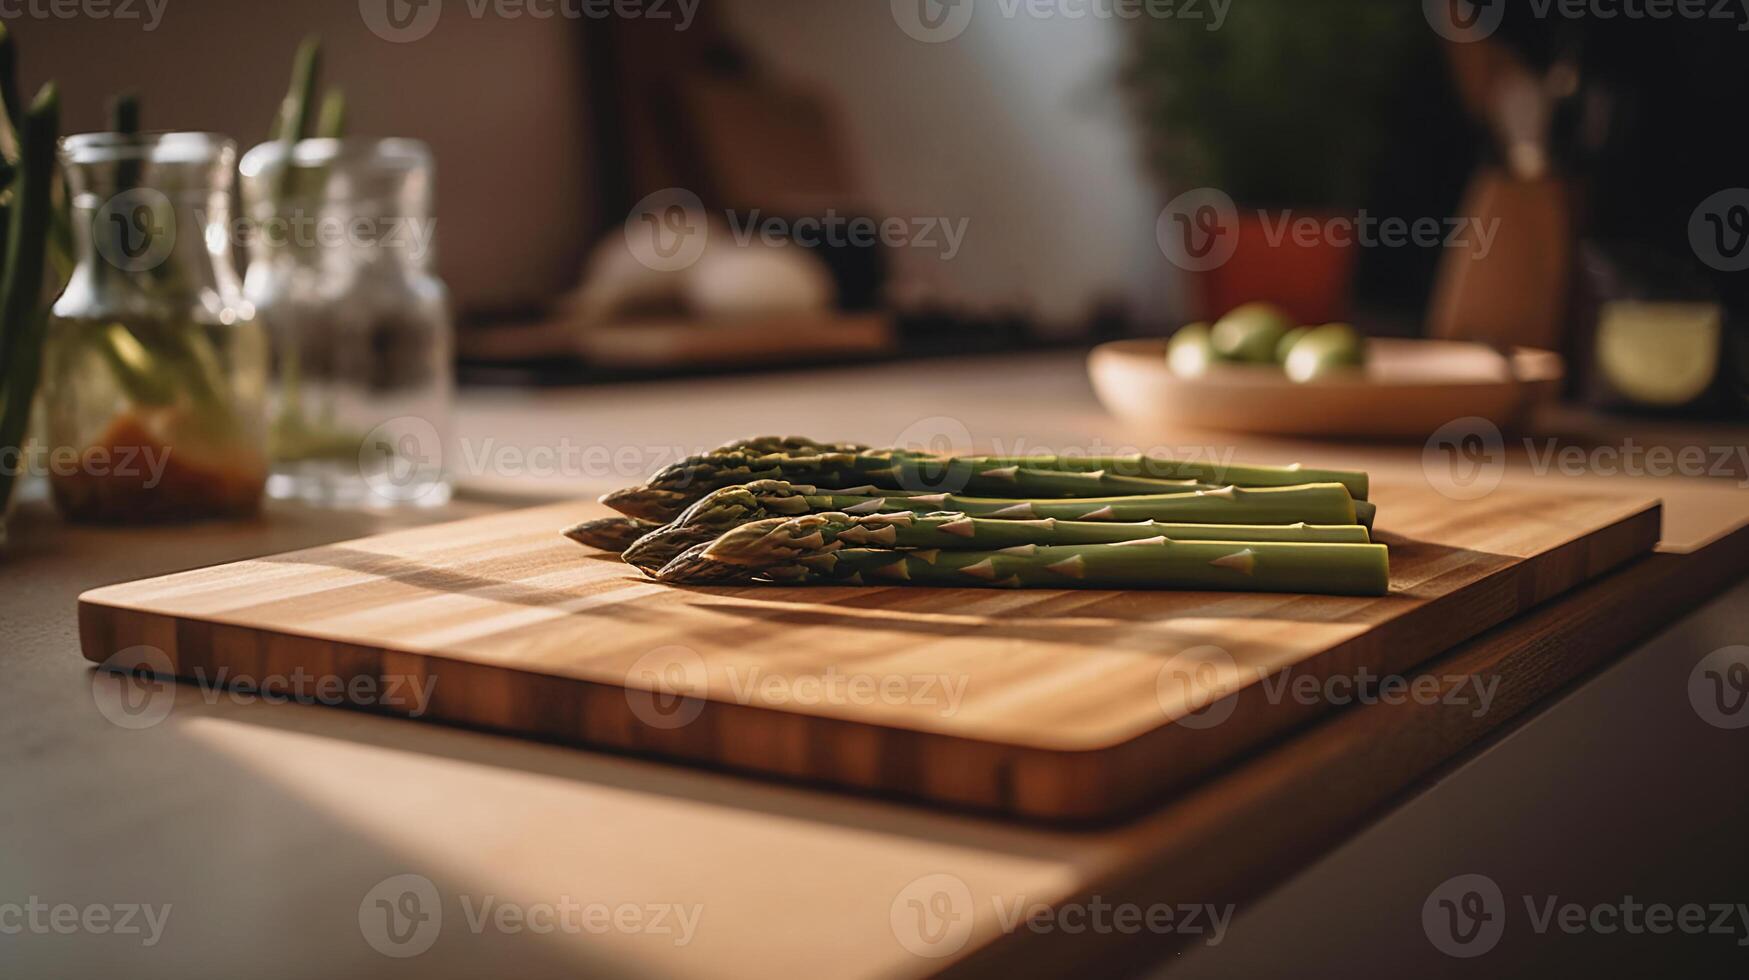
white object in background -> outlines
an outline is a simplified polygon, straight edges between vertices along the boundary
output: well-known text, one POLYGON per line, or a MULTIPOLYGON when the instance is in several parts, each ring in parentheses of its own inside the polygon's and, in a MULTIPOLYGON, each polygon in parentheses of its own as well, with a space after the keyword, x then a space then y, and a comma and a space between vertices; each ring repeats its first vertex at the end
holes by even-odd
POLYGON ((830 312, 836 304, 836 285, 823 262, 799 246, 772 246, 760 244, 717 246, 714 241, 697 264, 688 271, 683 281, 686 310, 702 320, 758 316, 772 316, 830 312))

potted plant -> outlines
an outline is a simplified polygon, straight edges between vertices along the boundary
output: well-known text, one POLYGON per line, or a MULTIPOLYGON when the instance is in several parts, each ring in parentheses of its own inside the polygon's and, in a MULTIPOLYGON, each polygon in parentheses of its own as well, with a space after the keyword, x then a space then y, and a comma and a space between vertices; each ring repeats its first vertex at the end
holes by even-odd
POLYGON ((1353 273, 1355 230, 1332 221, 1356 216, 1388 135, 1382 121, 1393 83, 1419 48, 1431 49, 1431 36, 1417 4, 1351 0, 1249 0, 1231 5, 1225 23, 1166 17, 1141 18, 1132 25, 1122 79, 1142 134, 1148 165, 1171 199, 1192 193, 1202 199, 1200 229, 1186 221, 1186 230, 1231 236, 1214 260, 1201 264, 1178 261, 1194 278, 1196 305, 1209 318, 1245 302, 1267 299, 1309 323, 1347 318, 1353 273))
POLYGON ((54 85, 47 85, 27 106, 20 94, 15 80, 16 46, 8 30, 0 24, 0 166, 0 305, 0 544, 4 544, 6 523, 15 487, 25 468, 23 454, 32 404, 38 384, 47 304, 59 287, 67 231, 64 212, 57 206, 54 190, 60 106, 54 85))

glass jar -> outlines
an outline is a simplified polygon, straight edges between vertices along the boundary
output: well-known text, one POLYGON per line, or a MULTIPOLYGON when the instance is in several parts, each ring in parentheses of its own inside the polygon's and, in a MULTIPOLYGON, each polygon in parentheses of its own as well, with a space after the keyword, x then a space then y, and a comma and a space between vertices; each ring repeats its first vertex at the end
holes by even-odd
POLYGON ((270 494, 329 506, 441 505, 451 497, 444 461, 452 394, 453 329, 446 288, 434 272, 433 163, 426 145, 414 140, 312 139, 295 144, 267 143, 246 153, 241 168, 245 206, 251 225, 250 261, 244 288, 268 331, 274 356, 270 494))
POLYGON ((150 135, 90 134, 65 138, 61 153, 74 215, 76 267, 67 288, 52 308, 45 342, 42 396, 50 489, 58 508, 71 520, 135 523, 246 516, 257 512, 267 474, 264 421, 267 363, 266 339, 240 291, 231 256, 230 195, 236 148, 225 138, 199 132, 150 135))

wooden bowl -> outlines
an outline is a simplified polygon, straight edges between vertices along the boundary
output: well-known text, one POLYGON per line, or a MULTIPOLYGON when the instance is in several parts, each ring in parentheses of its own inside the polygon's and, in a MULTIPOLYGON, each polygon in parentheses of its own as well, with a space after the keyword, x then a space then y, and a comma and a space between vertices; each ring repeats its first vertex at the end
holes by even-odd
POLYGON ((1368 366, 1350 376, 1299 384, 1289 380, 1278 366, 1218 364, 1202 377, 1182 379, 1168 369, 1164 339, 1139 339, 1102 344, 1090 354, 1089 370, 1096 393, 1108 410, 1126 420, 1148 426, 1220 430, 1273 435, 1422 439, 1453 419, 1479 416, 1507 429, 1534 406, 1556 396, 1564 371, 1561 357, 1553 352, 1522 348, 1507 357, 1484 345, 1457 341, 1382 339, 1370 341, 1368 366))

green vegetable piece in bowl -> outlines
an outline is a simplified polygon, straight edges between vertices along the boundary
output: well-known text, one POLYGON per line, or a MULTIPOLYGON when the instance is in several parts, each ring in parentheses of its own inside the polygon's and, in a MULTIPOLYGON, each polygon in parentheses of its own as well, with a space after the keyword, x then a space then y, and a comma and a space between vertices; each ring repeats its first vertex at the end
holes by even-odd
POLYGON ((1297 325, 1283 310, 1271 304, 1258 302, 1245 304, 1231 311, 1214 325, 1211 334, 1212 343, 1217 354, 1225 359, 1244 362, 1270 363, 1274 361, 1277 346, 1285 335, 1297 325))
POLYGON ((1219 359, 1213 348, 1209 326, 1205 323, 1194 323, 1185 326, 1175 333, 1168 343, 1167 360, 1170 369, 1177 377, 1192 378, 1203 376, 1213 362, 1219 359))
POLYGON ((1293 346, 1312 331, 1311 327, 1300 326, 1288 331, 1277 344, 1274 353, 1274 360, 1279 364, 1284 364, 1293 346))
POLYGON ((1292 345, 1285 358, 1284 369, 1290 380, 1300 384, 1353 372, 1365 365, 1365 340, 1351 325, 1338 323, 1314 328, 1292 345))

